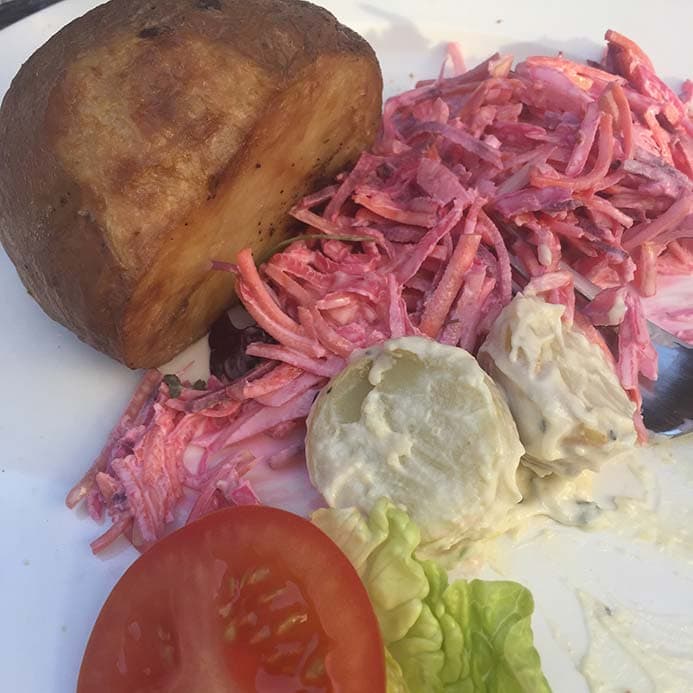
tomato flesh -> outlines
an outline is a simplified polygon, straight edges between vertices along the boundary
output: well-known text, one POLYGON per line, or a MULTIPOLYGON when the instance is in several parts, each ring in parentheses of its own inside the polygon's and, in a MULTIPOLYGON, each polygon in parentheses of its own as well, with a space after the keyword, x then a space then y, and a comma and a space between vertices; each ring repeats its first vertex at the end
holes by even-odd
POLYGON ((385 672, 382 642, 373 609, 359 577, 337 546, 312 523, 284 511, 266 507, 242 506, 213 513, 163 539, 138 559, 117 583, 97 619, 85 651, 77 689, 78 693, 104 692, 181 693, 252 692, 353 693, 385 691, 385 672))
POLYGON ((224 620, 223 636, 227 643, 225 650, 227 663, 232 676, 241 671, 248 671, 261 691, 273 683, 275 687, 281 683, 288 690, 303 688, 320 691, 330 687, 324 663, 329 652, 329 641, 321 627, 317 611, 295 581, 286 578, 280 562, 269 563, 258 560, 256 566, 231 579, 229 586, 229 602, 221 607, 220 613, 230 613, 224 620), (266 687, 259 687, 262 681, 266 687))

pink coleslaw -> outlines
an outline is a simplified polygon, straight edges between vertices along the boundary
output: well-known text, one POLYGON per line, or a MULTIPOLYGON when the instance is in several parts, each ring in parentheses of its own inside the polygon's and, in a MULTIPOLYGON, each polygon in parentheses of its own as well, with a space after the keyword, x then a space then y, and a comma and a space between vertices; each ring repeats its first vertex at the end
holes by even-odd
POLYGON ((656 354, 649 339, 641 298, 655 296, 661 278, 693 271, 693 87, 686 81, 680 97, 658 78, 649 59, 634 42, 610 30, 602 63, 577 63, 562 57, 532 57, 514 66, 512 57, 496 55, 467 71, 458 46, 452 45, 441 75, 385 102, 382 129, 374 147, 332 185, 301 200, 291 214, 306 225, 305 233, 258 268, 249 248, 240 252, 235 265, 215 262, 215 270, 237 274, 237 294, 246 310, 272 340, 249 343, 245 352, 260 363, 236 380, 212 378, 202 387, 148 372, 92 468, 67 497, 70 508, 85 498, 94 519, 110 516, 111 527, 91 545, 96 553, 123 534, 138 546, 148 546, 167 531, 183 498, 193 496, 188 520, 222 505, 266 502, 249 481, 257 464, 278 469, 303 453, 304 423, 316 394, 356 351, 390 338, 420 334, 474 353, 518 284, 511 265, 512 255, 531 279, 526 290, 566 306, 564 319, 604 346, 629 397, 640 405, 639 377, 657 378, 656 354), (603 291, 582 310, 576 307, 571 275, 566 266, 598 285, 603 291), (595 326, 618 326, 618 350, 612 359, 595 326), (260 436, 267 440, 261 460, 248 443, 260 436))

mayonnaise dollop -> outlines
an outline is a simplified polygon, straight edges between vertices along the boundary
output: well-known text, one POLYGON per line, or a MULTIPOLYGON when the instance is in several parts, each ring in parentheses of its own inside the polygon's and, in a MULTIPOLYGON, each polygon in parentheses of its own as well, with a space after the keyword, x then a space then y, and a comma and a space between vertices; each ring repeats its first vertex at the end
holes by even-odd
POLYGON ((378 499, 384 496, 403 507, 420 527, 425 551, 432 554, 451 550, 458 545, 507 529, 508 511, 521 500, 516 475, 523 448, 503 394, 470 354, 463 350, 418 337, 407 337, 390 341, 361 353, 321 392, 309 416, 305 452, 311 479, 331 507, 358 507, 367 514, 378 499))
POLYGON ((637 438, 633 420, 635 408, 620 385, 616 375, 600 346, 589 341, 583 333, 561 321, 565 307, 548 303, 541 299, 520 294, 501 312, 479 352, 479 361, 505 393, 527 454, 524 461, 541 477, 550 473, 573 476, 587 469, 596 470, 605 461, 632 448, 637 438))

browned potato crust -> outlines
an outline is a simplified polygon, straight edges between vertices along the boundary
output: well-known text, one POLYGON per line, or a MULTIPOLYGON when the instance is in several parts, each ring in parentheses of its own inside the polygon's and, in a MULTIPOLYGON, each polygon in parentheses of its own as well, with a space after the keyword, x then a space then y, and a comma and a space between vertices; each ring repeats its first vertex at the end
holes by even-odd
POLYGON ((238 250, 250 244, 259 257, 284 237, 291 227, 286 212, 298 198, 352 163, 375 136, 380 117, 382 81, 377 61, 370 46, 326 11, 300 0, 112 0, 65 27, 29 59, 15 78, 0 108, 0 237, 24 284, 48 315, 70 328, 83 340, 133 367, 159 366, 203 334, 233 297, 233 277, 209 270, 210 259, 233 261, 238 250))

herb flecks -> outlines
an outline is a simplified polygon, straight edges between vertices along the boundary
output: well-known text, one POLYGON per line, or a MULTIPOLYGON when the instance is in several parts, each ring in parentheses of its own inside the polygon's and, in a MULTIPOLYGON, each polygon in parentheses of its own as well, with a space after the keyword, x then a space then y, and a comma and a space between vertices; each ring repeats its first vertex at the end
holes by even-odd
POLYGON ((174 399, 179 397, 181 394, 183 386, 179 378, 174 374, 168 374, 163 377, 163 382, 168 386, 169 392, 170 397, 174 399))

